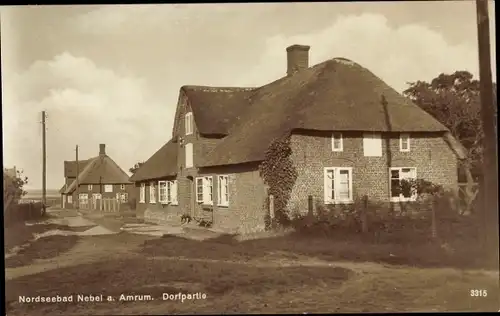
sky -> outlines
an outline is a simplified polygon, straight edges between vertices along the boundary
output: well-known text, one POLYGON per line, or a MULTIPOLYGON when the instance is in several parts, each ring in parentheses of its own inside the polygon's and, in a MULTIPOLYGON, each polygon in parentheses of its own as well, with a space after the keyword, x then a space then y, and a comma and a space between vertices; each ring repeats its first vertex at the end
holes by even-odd
MULTIPOLYGON (((348 58, 368 69, 401 93, 409 82, 431 79, 442 73, 466 70, 479 77, 475 1, 413 1, 408 2, 351 2, 232 4, 179 4, 84 6, 4 6, 0 8, 1 36, 3 159, 6 167, 16 166, 29 178, 28 189, 42 188, 42 140, 41 111, 47 112, 47 189, 59 189, 63 183, 63 160, 75 160, 75 145, 79 146, 79 159, 97 156, 100 143, 105 143, 107 154, 126 171, 137 162, 146 160, 170 139, 179 90, 184 85, 235 86, 251 87, 264 85, 286 75, 286 47, 293 44, 310 45, 310 66, 334 57, 348 58)), ((493 77, 496 82, 496 49, 494 19, 494 1, 489 2, 493 77)))

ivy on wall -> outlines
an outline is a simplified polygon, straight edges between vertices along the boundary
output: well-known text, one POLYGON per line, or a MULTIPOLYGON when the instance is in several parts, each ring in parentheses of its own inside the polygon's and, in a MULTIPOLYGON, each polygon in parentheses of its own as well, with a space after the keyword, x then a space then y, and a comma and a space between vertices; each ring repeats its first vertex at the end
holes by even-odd
MULTIPOLYGON (((268 213, 265 219, 267 227, 272 227, 276 225, 285 225, 289 224, 290 218, 287 206, 292 190, 297 178, 297 171, 291 158, 292 151, 290 144, 290 134, 276 139, 272 142, 266 151, 264 160, 259 167, 261 175, 264 181, 269 187, 269 194, 274 196, 274 209, 275 217, 272 223, 268 213)), ((269 206, 269 199, 266 197, 266 210, 269 206)))

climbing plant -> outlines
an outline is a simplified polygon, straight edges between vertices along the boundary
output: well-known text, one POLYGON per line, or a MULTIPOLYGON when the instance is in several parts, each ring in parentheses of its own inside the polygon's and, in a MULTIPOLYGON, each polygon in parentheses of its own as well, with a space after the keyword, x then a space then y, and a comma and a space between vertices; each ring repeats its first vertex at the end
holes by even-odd
MULTIPOLYGON (((269 194, 274 196, 274 214, 275 212, 274 224, 270 219, 269 215, 266 216, 266 224, 269 228, 277 224, 283 226, 289 224, 290 217, 288 213, 287 206, 294 185, 297 178, 297 172, 291 158, 292 151, 290 144, 290 135, 288 134, 274 140, 265 152, 265 158, 260 167, 260 173, 264 181, 269 187, 269 194)), ((270 199, 266 199, 267 207, 270 199)))

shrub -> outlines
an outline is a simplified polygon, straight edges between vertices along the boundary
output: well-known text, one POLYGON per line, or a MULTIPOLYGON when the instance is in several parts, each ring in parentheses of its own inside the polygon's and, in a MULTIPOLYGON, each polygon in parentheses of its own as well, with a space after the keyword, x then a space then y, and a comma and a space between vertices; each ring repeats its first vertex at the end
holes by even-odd
POLYGON ((284 135, 283 137, 275 139, 266 151, 264 160, 260 166, 260 173, 264 181, 269 187, 269 194, 274 195, 275 215, 275 219, 276 223, 272 223, 269 217, 265 218, 268 228, 277 225, 287 226, 290 222, 290 214, 288 213, 287 206, 291 193, 292 189, 297 177, 297 172, 293 163, 290 157, 291 153, 290 142, 290 135, 284 135))

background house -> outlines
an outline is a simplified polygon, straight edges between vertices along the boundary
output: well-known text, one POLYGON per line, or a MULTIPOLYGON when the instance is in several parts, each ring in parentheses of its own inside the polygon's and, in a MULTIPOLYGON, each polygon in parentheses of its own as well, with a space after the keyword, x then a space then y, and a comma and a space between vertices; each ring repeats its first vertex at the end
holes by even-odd
MULTIPOLYGON (((358 197, 366 195, 372 200, 387 203, 411 201, 415 196, 402 194, 399 189, 403 179, 425 179, 453 191, 457 189, 457 160, 464 158, 456 143, 449 141, 450 136, 447 128, 408 99, 397 92, 368 70, 346 58, 333 58, 309 68, 309 46, 293 45, 287 48, 287 75, 260 88, 240 88, 187 86, 181 87, 172 138, 167 147, 177 161, 168 160, 162 168, 169 169, 169 176, 175 184, 175 207, 153 208, 143 199, 146 216, 158 216, 188 214, 196 218, 211 218, 214 226, 222 230, 246 232, 264 229, 267 210, 268 189, 274 189, 263 178, 260 169, 273 142, 278 139, 288 138, 290 153, 288 157, 295 174, 286 204, 289 210, 303 212, 307 207, 307 197, 311 195, 322 204, 351 204, 358 197)), ((152 187, 150 195, 156 201, 168 188, 161 182, 148 186, 139 180, 150 180, 167 175, 158 171, 157 176, 150 174, 145 178, 134 178, 142 195, 148 197, 148 188, 152 187)), ((154 169, 153 157, 140 168, 151 173, 154 169)), ((285 171, 277 160, 276 172, 285 171)))
POLYGON ((106 153, 105 148, 105 144, 99 144, 99 155, 89 159, 78 161, 78 169, 76 161, 64 161, 64 169, 65 183, 60 190, 63 208, 75 208, 78 197, 81 208, 96 204, 103 198, 114 198, 118 199, 123 203, 128 203, 130 198, 134 197, 133 183, 129 181, 129 177, 106 153))
POLYGON ((151 213, 156 213, 161 219, 179 221, 178 215, 182 213, 179 207, 177 189, 177 182, 176 178, 177 172, 177 161, 178 145, 172 140, 170 140, 148 159, 132 176, 129 180, 135 182, 136 210, 138 215, 142 217, 147 210, 151 213))

